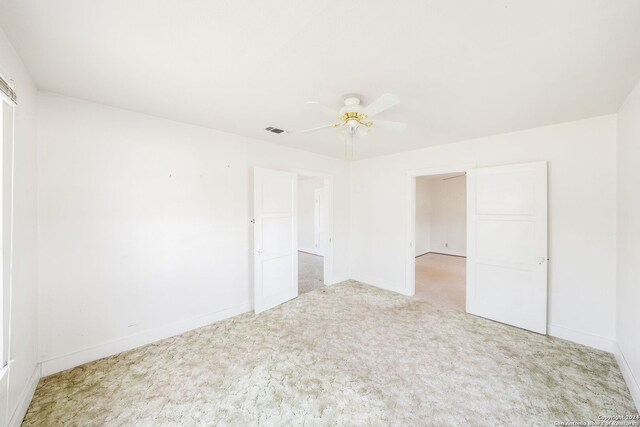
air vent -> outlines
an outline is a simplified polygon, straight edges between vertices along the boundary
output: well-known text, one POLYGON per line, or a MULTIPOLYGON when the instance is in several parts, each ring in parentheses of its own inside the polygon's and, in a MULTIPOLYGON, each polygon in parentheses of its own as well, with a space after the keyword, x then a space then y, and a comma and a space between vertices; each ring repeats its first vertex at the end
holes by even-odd
POLYGON ((273 127, 268 127, 264 129, 267 131, 270 132, 277 134, 280 134, 285 132, 285 130, 273 127))

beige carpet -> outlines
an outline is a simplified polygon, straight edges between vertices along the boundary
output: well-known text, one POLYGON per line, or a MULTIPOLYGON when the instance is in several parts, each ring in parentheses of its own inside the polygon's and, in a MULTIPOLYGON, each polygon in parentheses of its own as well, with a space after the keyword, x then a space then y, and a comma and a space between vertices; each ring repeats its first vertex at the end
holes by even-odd
POLYGON ((463 311, 465 311, 466 297, 466 258, 462 257, 431 253, 417 257, 415 263, 416 270, 415 277, 415 298, 433 303, 438 305, 463 311))
POLYGON ((324 257, 298 251, 298 286, 299 294, 305 293, 320 288, 324 286, 323 280, 324 270, 324 257))
POLYGON ((598 416, 637 414, 613 355, 485 320, 354 282, 348 282, 310 292, 260 315, 249 313, 106 359, 94 362, 41 380, 23 424, 29 426, 178 426, 220 425, 233 426, 304 426, 551 425, 557 421, 596 421, 598 416))

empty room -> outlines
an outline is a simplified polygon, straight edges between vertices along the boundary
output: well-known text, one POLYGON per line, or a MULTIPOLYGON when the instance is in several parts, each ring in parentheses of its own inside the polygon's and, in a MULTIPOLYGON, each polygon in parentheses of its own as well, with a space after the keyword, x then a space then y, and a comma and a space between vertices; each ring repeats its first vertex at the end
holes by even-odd
POLYGON ((0 0, 0 426, 507 426, 640 426, 640 0, 484 0, 268 2, 214 1, 0 0))
POLYGON ((415 217, 414 221, 415 263, 415 297, 437 304, 464 311, 466 306, 466 214, 467 210, 466 199, 466 172, 462 171, 446 174, 418 176, 415 183, 415 217))

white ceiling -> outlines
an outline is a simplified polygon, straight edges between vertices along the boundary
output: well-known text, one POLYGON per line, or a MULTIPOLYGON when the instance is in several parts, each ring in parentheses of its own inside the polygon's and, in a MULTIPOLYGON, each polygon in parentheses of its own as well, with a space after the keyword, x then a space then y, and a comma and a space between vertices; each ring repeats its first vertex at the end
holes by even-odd
POLYGON ((399 95, 401 104, 379 115, 379 119, 408 121, 409 129, 401 133, 379 131, 356 144, 355 157, 362 158, 616 112, 627 93, 640 77, 640 0, 417 0, 413 1, 353 0, 348 1, 256 0, 0 0, 0 23, 27 66, 39 88, 105 104, 257 138, 336 157, 344 157, 344 146, 329 129, 315 134, 270 134, 262 130, 268 125, 295 131, 328 123, 327 118, 305 106, 305 101, 316 100, 338 109, 343 94, 359 93, 365 103, 388 91, 399 95))

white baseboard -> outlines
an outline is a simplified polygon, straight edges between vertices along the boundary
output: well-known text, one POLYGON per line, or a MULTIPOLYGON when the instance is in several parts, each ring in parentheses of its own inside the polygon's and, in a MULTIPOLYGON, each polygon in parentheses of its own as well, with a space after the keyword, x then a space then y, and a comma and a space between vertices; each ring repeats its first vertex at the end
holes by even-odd
POLYGON ((337 277, 339 278, 335 278, 330 282, 332 283, 325 283, 326 286, 331 286, 337 284, 351 279, 343 277, 337 277))
POLYGON ((414 296, 407 292, 404 282, 398 287, 384 283, 379 283, 375 278, 363 277, 365 276, 351 275, 354 276, 350 279, 352 280, 382 289, 398 293, 407 296, 414 296))
POLYGON ((561 326, 549 324, 548 327, 548 335, 570 341, 590 347, 612 353, 614 353, 616 349, 616 345, 614 340, 609 338, 584 332, 561 326))
POLYGON ((620 369, 624 379, 629 389, 631 395, 635 404, 637 410, 640 412, 640 384, 637 379, 634 375, 624 355, 618 345, 616 344, 614 353, 620 369))
POLYGON ((244 313, 253 309, 252 304, 248 301, 238 306, 224 309, 204 315, 195 317, 161 327, 156 328, 75 352, 69 354, 51 358, 41 362, 41 375, 44 377, 93 361, 139 347, 201 327, 244 313))
POLYGON ((41 369, 40 364, 37 364, 32 374, 27 383, 23 392, 18 401, 18 404, 9 421, 8 426, 11 427, 19 427, 22 423, 33 397, 38 383, 41 377, 40 373, 41 369))

